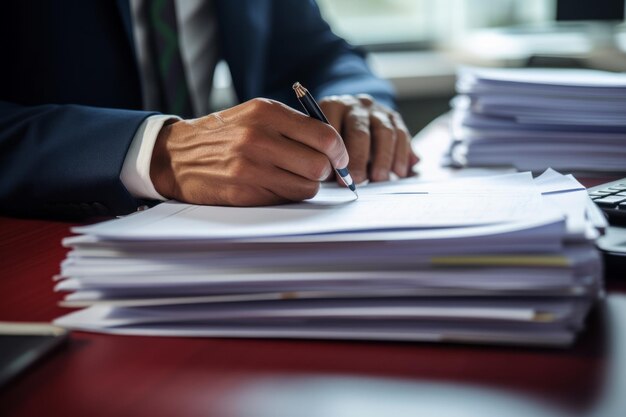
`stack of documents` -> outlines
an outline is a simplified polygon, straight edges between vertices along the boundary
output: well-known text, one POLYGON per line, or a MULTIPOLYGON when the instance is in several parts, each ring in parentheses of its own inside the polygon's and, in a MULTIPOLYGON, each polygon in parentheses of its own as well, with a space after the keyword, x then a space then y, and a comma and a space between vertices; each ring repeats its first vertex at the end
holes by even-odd
POLYGON ((601 261, 592 243, 606 223, 575 178, 549 170, 535 180, 529 172, 424 184, 412 179, 360 187, 358 200, 345 188, 324 186, 315 198, 301 203, 269 207, 245 208, 202 206, 168 202, 121 219, 74 229, 79 235, 65 239, 64 244, 71 248, 62 266, 56 290, 69 292, 62 304, 69 307, 87 307, 57 319, 55 324, 74 329, 117 334, 146 335, 444 341, 568 346, 583 327, 585 316, 601 292, 601 261))
POLYGON ((568 172, 626 173, 626 75, 592 70, 556 69, 486 69, 464 68, 459 73, 457 84, 458 95, 453 101, 453 120, 452 133, 455 140, 453 159, 458 163, 469 166, 513 166, 520 170, 542 171, 549 167, 568 172))

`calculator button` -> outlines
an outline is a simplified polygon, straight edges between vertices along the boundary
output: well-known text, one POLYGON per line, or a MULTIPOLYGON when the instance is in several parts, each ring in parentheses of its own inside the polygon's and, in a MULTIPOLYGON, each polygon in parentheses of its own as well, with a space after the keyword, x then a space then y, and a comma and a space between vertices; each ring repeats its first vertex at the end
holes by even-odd
POLYGON ((625 196, 626 198, 626 192, 622 191, 624 192, 620 192, 614 195, 621 196, 625 196))
POLYGON ((602 198, 594 200, 595 203, 603 207, 607 207, 612 208, 616 207, 619 203, 626 201, 626 197, 622 196, 607 196, 602 198))
POLYGON ((605 191, 601 190, 599 191, 595 191, 590 193, 591 196, 603 196, 610 195, 613 193, 609 191, 605 191))
POLYGON ((615 185, 608 188, 608 191, 626 191, 626 185, 622 184, 617 184, 619 185, 615 185))

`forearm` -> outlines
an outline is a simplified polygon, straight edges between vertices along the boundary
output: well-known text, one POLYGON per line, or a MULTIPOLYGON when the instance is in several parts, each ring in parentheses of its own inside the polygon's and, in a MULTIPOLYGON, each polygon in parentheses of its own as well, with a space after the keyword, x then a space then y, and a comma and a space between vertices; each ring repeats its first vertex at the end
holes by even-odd
POLYGON ((0 101, 0 211, 4 214, 33 217, 48 217, 81 218, 99 215, 112 215, 133 212, 140 202, 127 191, 120 179, 120 173, 130 144, 139 126, 150 113, 145 112, 98 108, 72 105, 44 105, 27 107, 0 101))

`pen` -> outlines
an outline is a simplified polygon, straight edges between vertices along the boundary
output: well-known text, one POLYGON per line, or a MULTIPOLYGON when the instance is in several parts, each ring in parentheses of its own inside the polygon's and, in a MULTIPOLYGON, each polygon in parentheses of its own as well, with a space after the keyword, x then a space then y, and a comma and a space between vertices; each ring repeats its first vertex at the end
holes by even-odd
MULTIPOLYGON (((307 114, 311 117, 330 125, 328 120, 315 100, 308 90, 298 82, 295 82, 292 87, 295 92, 297 97, 307 114)), ((335 168, 336 172, 349 189, 353 191, 358 198, 358 195, 356 190, 356 186, 351 176, 347 167, 342 168, 335 168)))

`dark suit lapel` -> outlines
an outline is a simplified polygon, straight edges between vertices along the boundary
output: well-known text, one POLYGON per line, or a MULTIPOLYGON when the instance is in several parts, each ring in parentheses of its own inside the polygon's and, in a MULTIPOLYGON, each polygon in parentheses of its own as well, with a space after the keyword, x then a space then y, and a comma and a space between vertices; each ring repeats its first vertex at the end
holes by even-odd
POLYGON ((130 0, 116 0, 117 8, 124 27, 124 29, 133 57, 133 67, 138 80, 139 80, 139 85, 140 97, 143 97, 143 90, 145 87, 142 79, 140 75, 140 70, 137 63, 137 51, 134 37, 132 15, 130 7, 130 0))
POLYGON ((271 22, 272 4, 270 0, 218 0, 214 2, 218 24, 218 30, 222 57, 228 62, 236 91, 240 100, 246 100, 259 94, 263 90, 262 81, 264 77, 266 50, 271 22))
POLYGON ((133 25, 131 12, 130 8, 130 4, 129 0, 116 0, 116 3, 128 40, 134 56, 136 56, 136 51, 133 30, 133 25))

